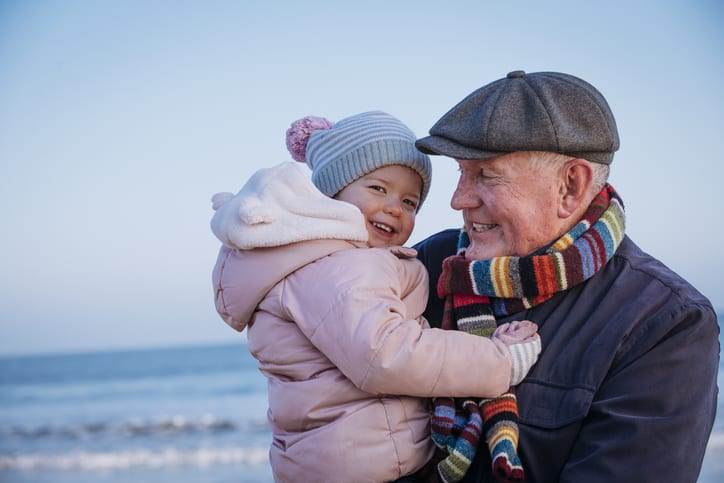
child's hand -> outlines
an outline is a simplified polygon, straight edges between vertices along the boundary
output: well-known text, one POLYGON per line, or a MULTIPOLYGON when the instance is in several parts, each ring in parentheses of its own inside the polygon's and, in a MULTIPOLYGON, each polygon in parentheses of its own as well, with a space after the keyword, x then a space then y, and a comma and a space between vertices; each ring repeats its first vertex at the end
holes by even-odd
POLYGON ((393 254, 402 259, 409 259, 417 257, 417 251, 413 248, 401 246, 390 246, 386 248, 393 254))
POLYGON ((530 321, 525 320, 523 321, 514 321, 510 323, 506 323, 499 326, 494 332, 493 337, 498 339, 507 345, 530 341, 537 333, 538 325, 530 321))

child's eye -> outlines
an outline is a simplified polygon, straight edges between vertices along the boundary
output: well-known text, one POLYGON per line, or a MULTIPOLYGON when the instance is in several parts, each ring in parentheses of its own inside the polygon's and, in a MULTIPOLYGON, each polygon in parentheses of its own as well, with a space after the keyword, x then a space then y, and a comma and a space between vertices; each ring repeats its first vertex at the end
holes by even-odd
POLYGON ((407 198, 403 200, 403 204, 404 203, 410 206, 414 209, 416 209, 418 205, 418 204, 415 200, 409 199, 408 200, 407 198))
POLYGON ((370 189, 384 193, 385 192, 385 188, 379 185, 370 185, 370 189))

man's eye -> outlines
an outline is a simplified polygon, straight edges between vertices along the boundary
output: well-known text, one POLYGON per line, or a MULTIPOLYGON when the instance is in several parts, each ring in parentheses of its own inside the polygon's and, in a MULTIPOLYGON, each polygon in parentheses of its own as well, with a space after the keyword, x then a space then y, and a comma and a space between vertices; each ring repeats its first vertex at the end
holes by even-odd
POLYGON ((499 181, 501 180, 501 176, 494 173, 489 170, 487 172, 481 169, 478 175, 479 179, 481 179, 485 181, 499 181))

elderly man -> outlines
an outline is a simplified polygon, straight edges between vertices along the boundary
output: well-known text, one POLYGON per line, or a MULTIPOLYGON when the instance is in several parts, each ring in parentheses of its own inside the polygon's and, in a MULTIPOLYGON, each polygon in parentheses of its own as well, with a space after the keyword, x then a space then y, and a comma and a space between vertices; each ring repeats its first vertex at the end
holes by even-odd
MULTIPOLYGON (((709 301, 678 275, 646 253, 624 234, 624 202, 606 179, 619 139, 613 114, 601 93, 580 78, 561 73, 516 71, 471 93, 442 117, 416 145, 422 152, 455 158, 461 174, 450 205, 463 213, 464 230, 447 230, 431 236, 415 247, 430 273, 431 295, 425 315, 432 325, 455 330, 467 297, 479 297, 476 311, 498 323, 527 319, 539 324, 544 349, 538 363, 516 390, 519 436, 512 437, 512 458, 518 458, 528 482, 696 481, 716 412, 719 349, 717 317, 709 301)), ((468 465, 463 482, 493 481, 498 470, 483 442, 493 429, 483 421, 480 445, 468 465)), ((673 226, 662 228, 662 237, 676 233, 673 226)))

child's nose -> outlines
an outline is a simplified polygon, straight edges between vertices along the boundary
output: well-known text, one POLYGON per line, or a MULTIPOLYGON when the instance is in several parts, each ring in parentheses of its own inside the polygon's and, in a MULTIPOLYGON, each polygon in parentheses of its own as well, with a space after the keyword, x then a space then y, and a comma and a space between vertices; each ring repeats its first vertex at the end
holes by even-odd
POLYGON ((395 216, 399 216, 402 210, 401 205, 401 201, 396 199, 392 197, 390 197, 386 200, 385 209, 386 212, 395 216))

